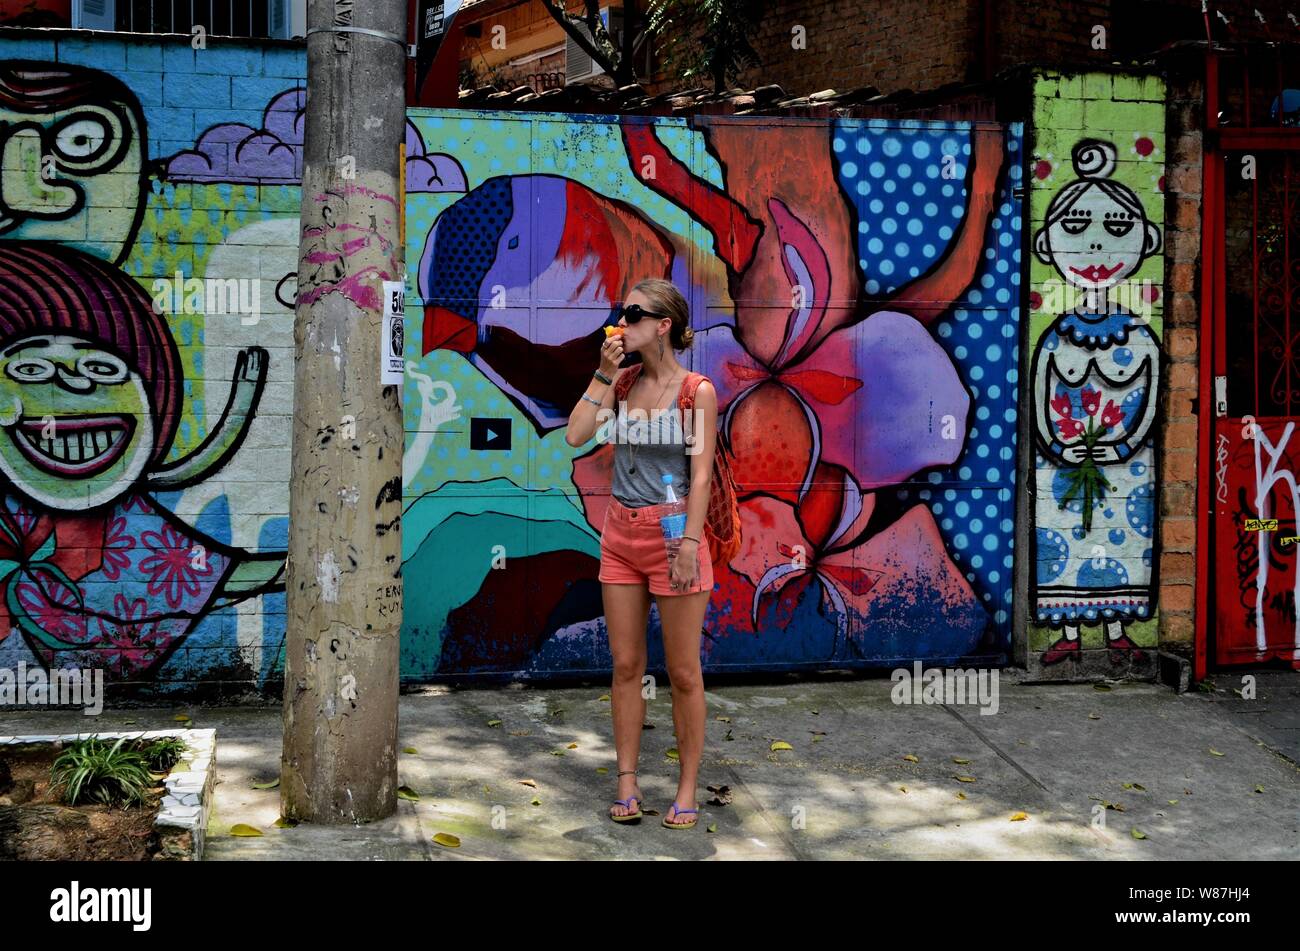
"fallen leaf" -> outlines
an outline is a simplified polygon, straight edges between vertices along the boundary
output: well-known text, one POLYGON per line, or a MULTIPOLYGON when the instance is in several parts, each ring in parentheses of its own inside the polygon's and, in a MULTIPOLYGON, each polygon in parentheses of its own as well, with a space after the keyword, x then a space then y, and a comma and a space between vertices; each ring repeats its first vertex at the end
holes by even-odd
POLYGON ((519 784, 527 786, 532 788, 536 788, 537 784, 535 780, 531 779, 527 779, 518 781, 519 784))
POLYGON ((912 754, 907 754, 902 757, 903 760, 913 763, 920 763, 919 758, 912 754))
POLYGON ((1122 783, 1122 788, 1127 790, 1146 791, 1145 787, 1139 783, 1127 782, 1122 783))
POLYGON ((716 717, 715 716, 715 720, 725 723, 730 723, 732 722, 730 717, 720 715, 716 717))
POLYGON ((562 749, 550 750, 551 755, 558 756, 566 756, 566 751, 562 749))
POLYGON ((793 747, 787 742, 777 740, 779 741, 773 741, 770 746, 770 750, 774 752, 786 750, 793 750, 793 747))
POLYGON ((972 783, 976 782, 976 778, 971 776, 955 775, 954 778, 958 781, 964 783, 972 783))
POLYGON ((275 821, 274 825, 278 828, 294 828, 299 824, 299 820, 285 817, 282 816, 275 821))
POLYGON ((1131 828, 1131 834, 1134 839, 1142 840, 1148 838, 1147 835, 1135 827, 1131 828))
POLYGON ((241 823, 232 826, 230 833, 232 836, 245 837, 259 837, 264 835, 261 830, 253 826, 241 823))
POLYGON ((1255 788, 1255 793, 1260 794, 1264 793, 1264 787, 1261 785, 1257 785, 1255 788))
POLYGON ((415 754, 419 751, 413 747, 406 747, 403 749, 403 753, 408 754, 415 754))
POLYGON ((609 772, 607 767, 596 767, 596 772, 601 775, 605 775, 609 772))
POLYGON ((679 760, 680 756, 679 752, 677 748, 671 748, 666 751, 665 755, 670 759, 679 760))
POLYGON ((1210 747, 1209 752, 1210 754, 1219 757, 1225 756, 1225 754, 1214 749, 1210 747))
POLYGON ((179 713, 174 716, 174 721, 182 723, 187 723, 192 722, 191 717, 183 713, 179 713))
POLYGON ((1175 805, 1180 801, 1177 799, 1170 799, 1172 800, 1167 800, 1168 804, 1171 805, 1175 805))
POLYGON ((1011 816, 1009 820, 1013 822, 1018 821, 1025 821, 1028 817, 1027 813, 1023 811, 1018 811, 1011 816))
POLYGON ((731 792, 729 785, 710 785, 706 787, 708 791, 715 793, 713 797, 707 800, 706 804, 720 806, 725 806, 730 804, 732 800, 731 792))
POLYGON ((611 695, 607 694, 599 696, 598 701, 603 702, 611 702, 611 695))
POLYGON ((959 791, 956 795, 958 799, 963 800, 968 799, 965 793, 959 791))
POLYGON ((716 823, 711 823, 706 828, 706 832, 711 833, 716 833, 717 829, 716 823))
POLYGON ((570 744, 569 744, 567 748, 570 749, 574 749, 578 748, 578 744, 575 742, 570 744))
POLYGON ((1088 713, 1088 719, 1093 720, 1099 720, 1102 718, 1101 715, 1094 713, 1088 713))
POLYGON ((433 835, 431 840, 442 846, 450 848, 459 848, 461 843, 459 837, 449 833, 440 833, 433 835))
POLYGON ((822 741, 825 737, 821 735, 814 735, 811 742, 816 743, 822 741))
POLYGON ((398 788, 397 793, 397 797, 404 800, 416 802, 420 801, 420 796, 408 786, 404 785, 398 788))
POLYGON ((529 803, 534 806, 539 806, 542 804, 540 798, 534 797, 529 803))
POLYGON ((273 789, 279 786, 280 782, 279 778, 270 781, 257 783, 257 782, 251 784, 251 788, 261 790, 266 790, 273 789))
POLYGON ((819 715, 819 710, 815 709, 813 709, 809 712, 813 715, 819 715))
POLYGON ((499 727, 503 722, 499 719, 493 719, 488 721, 487 722, 487 726, 491 728, 499 727))
POLYGON ((968 765, 970 762, 970 760, 965 758, 959 757, 953 757, 952 760, 953 763, 959 765, 968 765))

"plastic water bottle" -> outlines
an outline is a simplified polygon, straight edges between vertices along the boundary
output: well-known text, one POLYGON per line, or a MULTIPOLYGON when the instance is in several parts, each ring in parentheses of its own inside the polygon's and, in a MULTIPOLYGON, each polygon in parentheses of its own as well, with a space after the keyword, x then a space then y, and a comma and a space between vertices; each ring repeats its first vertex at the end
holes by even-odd
POLYGON ((670 569, 679 551, 687 520, 687 506, 685 501, 677 498, 673 488, 673 475, 666 473, 661 477, 666 489, 666 513, 659 518, 664 539, 670 569))

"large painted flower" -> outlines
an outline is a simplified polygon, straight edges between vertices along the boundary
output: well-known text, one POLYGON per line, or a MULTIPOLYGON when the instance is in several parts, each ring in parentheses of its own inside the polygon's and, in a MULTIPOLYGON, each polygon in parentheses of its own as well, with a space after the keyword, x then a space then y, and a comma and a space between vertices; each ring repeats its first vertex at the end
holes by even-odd
POLYGON ((164 524, 159 532, 147 531, 141 535, 142 546, 152 550, 152 554, 140 562, 140 570, 148 575, 147 592, 152 595, 163 594, 169 609, 180 608, 186 596, 195 597, 201 593, 200 579, 208 578, 214 569, 205 552, 194 552, 187 539, 169 524, 164 524))

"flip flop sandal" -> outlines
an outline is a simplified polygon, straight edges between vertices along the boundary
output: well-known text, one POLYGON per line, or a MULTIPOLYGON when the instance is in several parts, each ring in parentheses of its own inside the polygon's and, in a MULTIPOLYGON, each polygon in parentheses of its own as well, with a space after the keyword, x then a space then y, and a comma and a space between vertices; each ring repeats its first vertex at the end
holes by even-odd
POLYGON ((622 823, 640 820, 643 814, 640 808, 640 799, 636 796, 631 796, 624 800, 615 800, 614 804, 623 806, 628 809, 632 809, 630 803, 636 801, 638 805, 635 812, 630 812, 625 815, 617 815, 610 812, 610 817, 613 821, 622 823))
POLYGON ((696 814, 697 818, 685 823, 671 822, 666 814, 661 822, 663 826, 668 828, 686 830, 694 827, 698 820, 698 809, 680 809, 674 800, 670 809, 674 816, 678 816, 689 813, 696 814))
MULTIPOLYGON (((627 809, 632 809, 630 803, 636 801, 638 804, 635 812, 630 812, 625 815, 616 815, 611 812, 610 817, 613 821, 623 823, 637 821, 641 819, 643 814, 641 808, 642 797, 638 796, 630 796, 625 800, 615 800, 613 804, 622 806, 627 809)), ((637 771, 633 770, 629 771, 619 771, 618 776, 620 777, 625 774, 629 774, 636 775, 637 771)))

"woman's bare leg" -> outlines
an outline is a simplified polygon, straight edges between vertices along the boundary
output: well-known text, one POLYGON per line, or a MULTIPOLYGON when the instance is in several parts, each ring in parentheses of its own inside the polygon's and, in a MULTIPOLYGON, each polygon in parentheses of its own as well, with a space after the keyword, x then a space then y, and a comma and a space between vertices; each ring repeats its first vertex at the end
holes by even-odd
MULTIPOLYGON (((667 666, 672 692, 672 710, 677 739, 680 770, 676 801, 682 809, 695 809, 699 767, 703 749, 706 709, 700 659, 702 625, 711 591, 703 591, 695 594, 672 596, 656 596, 662 626, 667 666)), ((689 813, 682 821, 688 822, 696 817, 689 813)))
MULTIPOLYGON (((645 585, 604 583, 602 587, 605 616, 613 664, 611 696, 613 725, 618 772, 637 769, 642 729, 645 717, 645 701, 641 691, 647 660, 646 637, 649 608, 649 592, 645 585)), ((629 796, 640 794, 636 775, 627 774, 618 777, 617 799, 627 800, 629 796)), ((612 815, 626 815, 634 811, 616 804, 610 809, 612 815)))

